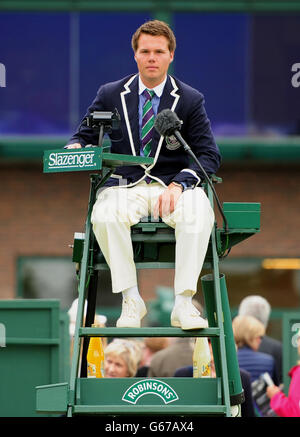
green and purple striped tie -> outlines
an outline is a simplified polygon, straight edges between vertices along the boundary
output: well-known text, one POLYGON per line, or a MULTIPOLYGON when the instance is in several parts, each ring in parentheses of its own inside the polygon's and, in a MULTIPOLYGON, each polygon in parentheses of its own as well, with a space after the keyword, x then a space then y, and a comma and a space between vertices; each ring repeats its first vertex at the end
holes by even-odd
POLYGON ((151 101, 155 93, 153 90, 144 89, 143 95, 146 99, 143 107, 142 124, 142 134, 141 132, 142 149, 145 157, 149 157, 151 150, 152 140, 154 125, 154 119, 155 117, 151 101))

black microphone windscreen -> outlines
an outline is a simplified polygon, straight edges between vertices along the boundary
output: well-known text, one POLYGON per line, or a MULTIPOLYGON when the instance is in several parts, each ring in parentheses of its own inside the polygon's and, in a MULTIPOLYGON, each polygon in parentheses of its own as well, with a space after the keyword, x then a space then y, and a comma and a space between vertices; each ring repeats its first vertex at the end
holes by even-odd
POLYGON ((158 114, 155 119, 154 126, 160 135, 165 136, 169 136, 173 134, 175 130, 180 130, 181 126, 181 122, 178 117, 176 113, 169 109, 165 109, 159 113, 158 114))

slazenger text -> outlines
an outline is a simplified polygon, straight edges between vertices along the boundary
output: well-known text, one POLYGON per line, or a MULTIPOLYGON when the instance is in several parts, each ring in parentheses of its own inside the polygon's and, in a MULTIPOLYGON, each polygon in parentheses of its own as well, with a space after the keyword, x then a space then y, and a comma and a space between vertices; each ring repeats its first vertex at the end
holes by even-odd
POLYGON ((94 153, 81 153, 74 154, 76 153, 51 153, 49 156, 49 167, 59 167, 61 168, 66 167, 70 167, 74 166, 78 167, 95 166, 95 164, 93 161, 94 153))

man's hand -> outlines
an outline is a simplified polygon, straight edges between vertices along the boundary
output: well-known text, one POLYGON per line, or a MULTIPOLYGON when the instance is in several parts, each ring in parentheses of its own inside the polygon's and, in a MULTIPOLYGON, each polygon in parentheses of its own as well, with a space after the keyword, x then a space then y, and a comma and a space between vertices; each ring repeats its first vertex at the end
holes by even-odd
POLYGON ((77 149, 82 148, 81 144, 79 143, 73 143, 75 144, 70 144, 65 147, 67 149, 77 149))
POLYGON ((178 200, 181 195, 183 190, 181 186, 176 185, 172 182, 159 197, 153 211, 154 219, 158 219, 159 215, 161 217, 171 214, 174 210, 176 206, 178 200))

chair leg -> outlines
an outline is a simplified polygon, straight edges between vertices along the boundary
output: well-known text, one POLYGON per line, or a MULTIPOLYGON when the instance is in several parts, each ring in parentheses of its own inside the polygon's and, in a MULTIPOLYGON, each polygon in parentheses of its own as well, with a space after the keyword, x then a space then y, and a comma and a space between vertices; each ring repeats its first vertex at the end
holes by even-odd
MULTIPOLYGON (((219 279, 222 308, 222 314, 225 344, 227 369, 228 375, 230 401, 231 405, 237 405, 242 403, 244 399, 244 394, 242 386, 233 333, 232 326, 231 315, 226 286, 225 275, 221 274, 219 279)), ((214 283, 212 275, 206 275, 201 278, 202 285, 209 326, 217 326, 215 315, 216 313, 216 307, 214 293, 214 283)), ((217 339, 211 338, 215 362, 216 371, 218 376, 222 374, 221 369, 221 362, 222 358, 220 352, 217 339)))
MULTIPOLYGON (((96 307, 97 290, 98 280, 98 272, 94 271, 90 279, 87 296, 87 310, 85 322, 85 327, 90 327, 94 323, 96 307)), ((80 377, 87 377, 87 355, 89 344, 89 337, 84 337, 83 344, 82 353, 81 368, 80 377)))

